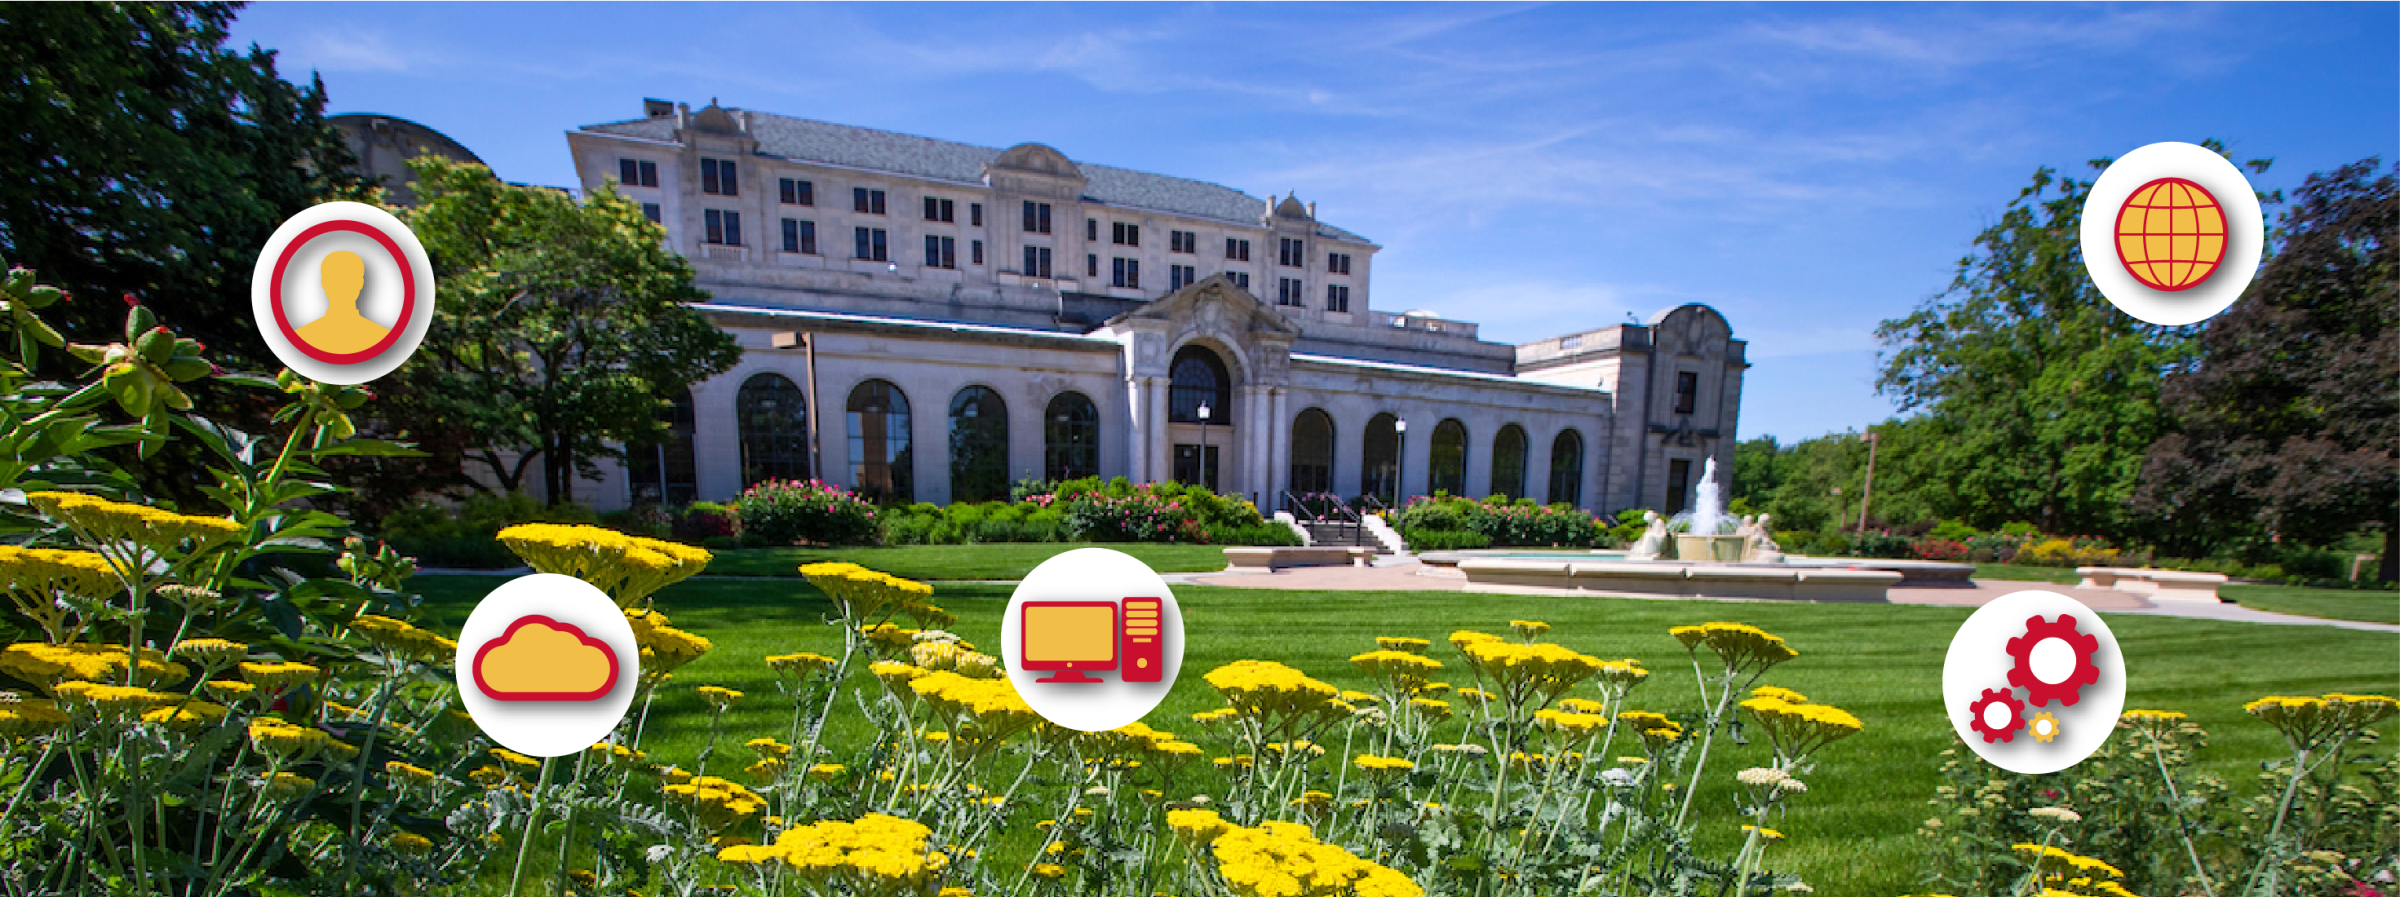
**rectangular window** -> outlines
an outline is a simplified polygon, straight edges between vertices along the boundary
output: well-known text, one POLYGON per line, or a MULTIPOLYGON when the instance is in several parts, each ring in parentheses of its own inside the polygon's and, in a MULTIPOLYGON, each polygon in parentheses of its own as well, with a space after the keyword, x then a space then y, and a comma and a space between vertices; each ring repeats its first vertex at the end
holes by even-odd
POLYGON ((1140 246, 1139 237, 1139 225, 1124 223, 1114 223, 1112 236, 1114 244, 1135 247, 1140 246))
POLYGON ((1120 257, 1113 259, 1113 286, 1118 287, 1136 289, 1140 287, 1138 260, 1120 257))
POLYGON ((663 214, 659 203, 643 203, 642 208, 644 216, 653 223, 662 223, 663 214))
POLYGON ((1023 230, 1028 233, 1048 234, 1052 232, 1051 225, 1051 204, 1026 201, 1023 205, 1023 230))
POLYGON ((1087 272, 1086 277, 1095 278, 1099 277, 1098 258, 1097 254, 1087 254, 1087 272))
POLYGON ((658 186, 656 162, 628 159, 620 159, 620 185, 625 186, 654 187, 658 186))
POLYGON ((970 225, 976 227, 980 227, 984 225, 983 214, 983 204, 979 203, 970 203, 970 225))
POLYGON ((781 231, 782 251, 792 253, 799 253, 799 220, 786 218, 781 220, 781 231))
POLYGON ((798 179, 785 178, 779 180, 779 189, 780 201, 785 204, 814 206, 813 181, 798 179))
POLYGON ((1696 406, 1697 386, 1697 374, 1693 372, 1678 372, 1676 381, 1674 407, 1674 413, 1683 414, 1694 413, 1696 406))
POLYGON ((1300 306, 1304 304, 1303 281, 1291 278, 1279 278, 1278 304, 1288 306, 1300 306))
POLYGON ((1170 251, 1178 253, 1196 253, 1197 245, 1197 233, 1186 231, 1170 231, 1170 251))
POLYGON ((1279 249, 1279 264, 1288 267, 1305 267, 1305 245, 1302 240, 1290 238, 1281 238, 1279 249))
POLYGON ((1250 260, 1250 241, 1232 238, 1226 238, 1226 260, 1246 261, 1250 260))
POLYGON ((956 269, 955 246, 955 237, 929 235, 925 236, 925 267, 956 269))
POLYGON ((1349 312, 1349 287, 1344 285, 1329 284, 1328 289, 1326 309, 1333 312, 1349 312))
POLYGON ((701 159, 702 178, 702 190, 704 194, 728 196, 738 195, 738 179, 736 173, 736 165, 733 161, 705 158, 701 159))
POLYGON ((887 261, 886 230, 877 228, 858 227, 854 229, 855 257, 860 260, 879 261, 887 261))
POLYGON ((1687 459, 1674 459, 1669 462, 1667 489, 1663 504, 1665 514, 1671 516, 1684 510, 1687 506, 1687 496, 1690 489, 1691 462, 1687 459))
POLYGON ((1250 289, 1250 275, 1246 272, 1228 272, 1233 279, 1237 286, 1246 291, 1250 289))
POLYGON ((984 255, 984 241, 974 239, 971 243, 971 264, 979 267, 985 264, 984 255))
POLYGON ((1097 219, 1087 219, 1087 227, 1086 240, 1089 242, 1096 242, 1098 238, 1097 219))
POLYGON ((799 253, 815 255, 819 253, 817 239, 816 224, 811 220, 799 220, 799 253))
POLYGON ((738 246, 742 244, 740 228, 740 216, 738 212, 714 210, 704 211, 704 222, 705 228, 704 243, 738 246))
POLYGON ((1583 335, 1579 334, 1562 337, 1560 343, 1561 350, 1573 350, 1579 348, 1582 342, 1583 335))
POLYGON ((886 197, 885 191, 858 187, 853 190, 854 202, 854 212, 880 215, 886 213, 885 201, 886 197))
POLYGON ((1347 275, 1351 273, 1351 256, 1346 253, 1328 253, 1328 273, 1347 275))
POLYGON ((1197 278, 1195 266, 1181 265, 1170 265, 1170 290, 1178 289, 1196 282, 1197 278))
POLYGON ((1024 276, 1048 279, 1052 276, 1052 250, 1048 247, 1025 246, 1023 250, 1024 257, 1022 272, 1024 276))
POLYGON ((925 220, 929 221, 947 223, 955 223, 954 214, 954 200, 926 196, 924 200, 925 220))

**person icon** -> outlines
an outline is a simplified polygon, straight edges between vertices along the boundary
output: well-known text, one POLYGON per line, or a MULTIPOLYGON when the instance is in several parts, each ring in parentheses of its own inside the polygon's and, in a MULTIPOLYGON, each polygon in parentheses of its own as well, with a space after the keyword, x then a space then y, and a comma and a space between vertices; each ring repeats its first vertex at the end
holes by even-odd
POLYGON ((363 316, 356 307, 364 285, 365 263, 357 254, 346 251, 335 251, 328 254, 320 264, 320 281, 327 300, 326 314, 296 329, 298 336, 312 347, 329 353, 352 354, 371 349, 389 333, 389 328, 363 316))

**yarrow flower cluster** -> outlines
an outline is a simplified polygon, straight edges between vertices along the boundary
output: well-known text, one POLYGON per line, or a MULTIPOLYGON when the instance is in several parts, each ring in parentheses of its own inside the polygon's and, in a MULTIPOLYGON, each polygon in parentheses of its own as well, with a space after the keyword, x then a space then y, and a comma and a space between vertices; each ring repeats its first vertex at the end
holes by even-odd
POLYGON ((2279 730, 2296 751, 2313 750, 2329 741, 2384 720, 2400 711, 2400 702, 2388 696, 2333 693, 2318 697, 2269 696, 2246 704, 2244 710, 2279 730))
POLYGON ((847 562, 828 562, 802 565, 797 570, 814 586, 825 593, 843 612, 846 617, 861 624, 880 623, 895 615, 908 614, 914 617, 927 617, 941 613, 939 609, 925 603, 934 591, 931 585, 893 576, 847 562))
POLYGON ((1740 703, 1759 720, 1782 757, 1791 762, 1796 762, 1826 744, 1861 731, 1864 725, 1854 715, 1831 706, 1816 704, 1797 704, 1775 697, 1755 697, 1740 703))
POLYGON ((1315 838, 1309 825, 1269 820, 1255 828, 1228 825, 1209 842, 1220 873, 1238 897, 1290 897, 1295 894, 1322 897, 1422 897, 1424 890, 1405 875, 1315 838))
POLYGON ((497 539, 539 572, 575 576, 599 588, 621 607, 629 607, 664 588, 700 572, 714 557, 708 550, 672 542, 629 535, 595 526, 530 523, 508 527, 497 534, 497 539))
POLYGON ((27 492, 25 498, 48 518, 65 523, 85 539, 98 545, 135 545, 159 554, 183 553, 196 555, 242 532, 241 525, 227 518, 180 514, 136 504, 117 502, 79 493, 50 491, 27 492))
POLYGON ((812 893, 843 893, 878 896, 929 893, 949 864, 948 854, 927 849, 932 830, 923 824, 875 812, 853 821, 830 820, 786 829, 769 845, 742 845, 723 848, 717 858, 729 864, 757 867, 779 864, 796 874, 812 893))
POLYGON ((189 674, 186 666, 168 660, 166 654, 150 648, 142 648, 138 668, 130 670, 132 654, 122 645, 87 643, 46 644, 42 643, 19 643, 0 650, 0 671, 27 682, 48 686, 71 680, 98 682, 126 680, 129 671, 137 684, 180 680, 189 674))
POLYGON ((1729 675, 1738 676, 1752 675, 1797 657, 1797 652, 1787 646, 1783 639, 1746 624, 1713 622, 1695 626, 1672 627, 1669 632, 1690 651, 1695 652, 1704 646, 1719 657, 1729 675))

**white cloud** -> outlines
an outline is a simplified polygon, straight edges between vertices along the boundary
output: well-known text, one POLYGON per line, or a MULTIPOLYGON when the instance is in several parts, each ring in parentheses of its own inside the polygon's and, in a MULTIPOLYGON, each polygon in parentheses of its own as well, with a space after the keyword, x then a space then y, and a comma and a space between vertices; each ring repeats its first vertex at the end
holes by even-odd
POLYGON ((296 47, 285 51, 288 62, 297 72, 312 69, 322 72, 401 72, 410 70, 414 61, 391 43, 382 32, 355 30, 338 33, 315 31, 304 35, 296 47))

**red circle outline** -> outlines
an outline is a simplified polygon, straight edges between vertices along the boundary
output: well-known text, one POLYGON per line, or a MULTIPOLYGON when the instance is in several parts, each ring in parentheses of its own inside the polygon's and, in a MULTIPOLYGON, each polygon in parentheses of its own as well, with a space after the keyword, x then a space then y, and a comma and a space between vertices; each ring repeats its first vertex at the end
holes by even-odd
MULTIPOLYGON (((2232 228, 2230 217, 2222 203, 2203 185, 2185 178, 2171 176, 2155 178, 2135 188, 2118 207, 2111 229, 2114 246, 2121 267, 2143 286, 2163 292, 2180 292, 2196 288, 2207 282, 2222 265, 2231 248, 2232 228), (2218 260, 2208 265, 2207 272, 2198 278, 2179 286, 2162 286, 2135 269, 2135 264, 2123 258, 2122 241, 2125 236, 2154 236, 2146 233, 2128 233, 2124 228, 2127 213, 2132 207, 2130 199, 2159 184, 2172 184, 2184 186, 2198 192, 2216 212, 2225 231, 2222 235, 2194 234, 2189 236, 2218 236, 2225 241, 2219 248, 2218 260)), ((2180 236, 2170 233, 2165 236, 2180 236)))
POLYGON ((275 323, 288 342, 312 359, 330 364, 347 365, 371 361, 397 342, 412 320, 416 297, 412 262, 390 236, 371 224, 349 219, 335 219, 312 226, 291 240, 281 252, 272 273, 270 285, 270 305, 275 323), (403 288, 401 313, 384 337, 373 346, 355 353, 335 353, 320 349, 299 336, 287 317, 282 289, 287 266, 299 249, 318 236, 337 231, 355 232, 367 235, 382 247, 395 262, 402 276, 403 288))

